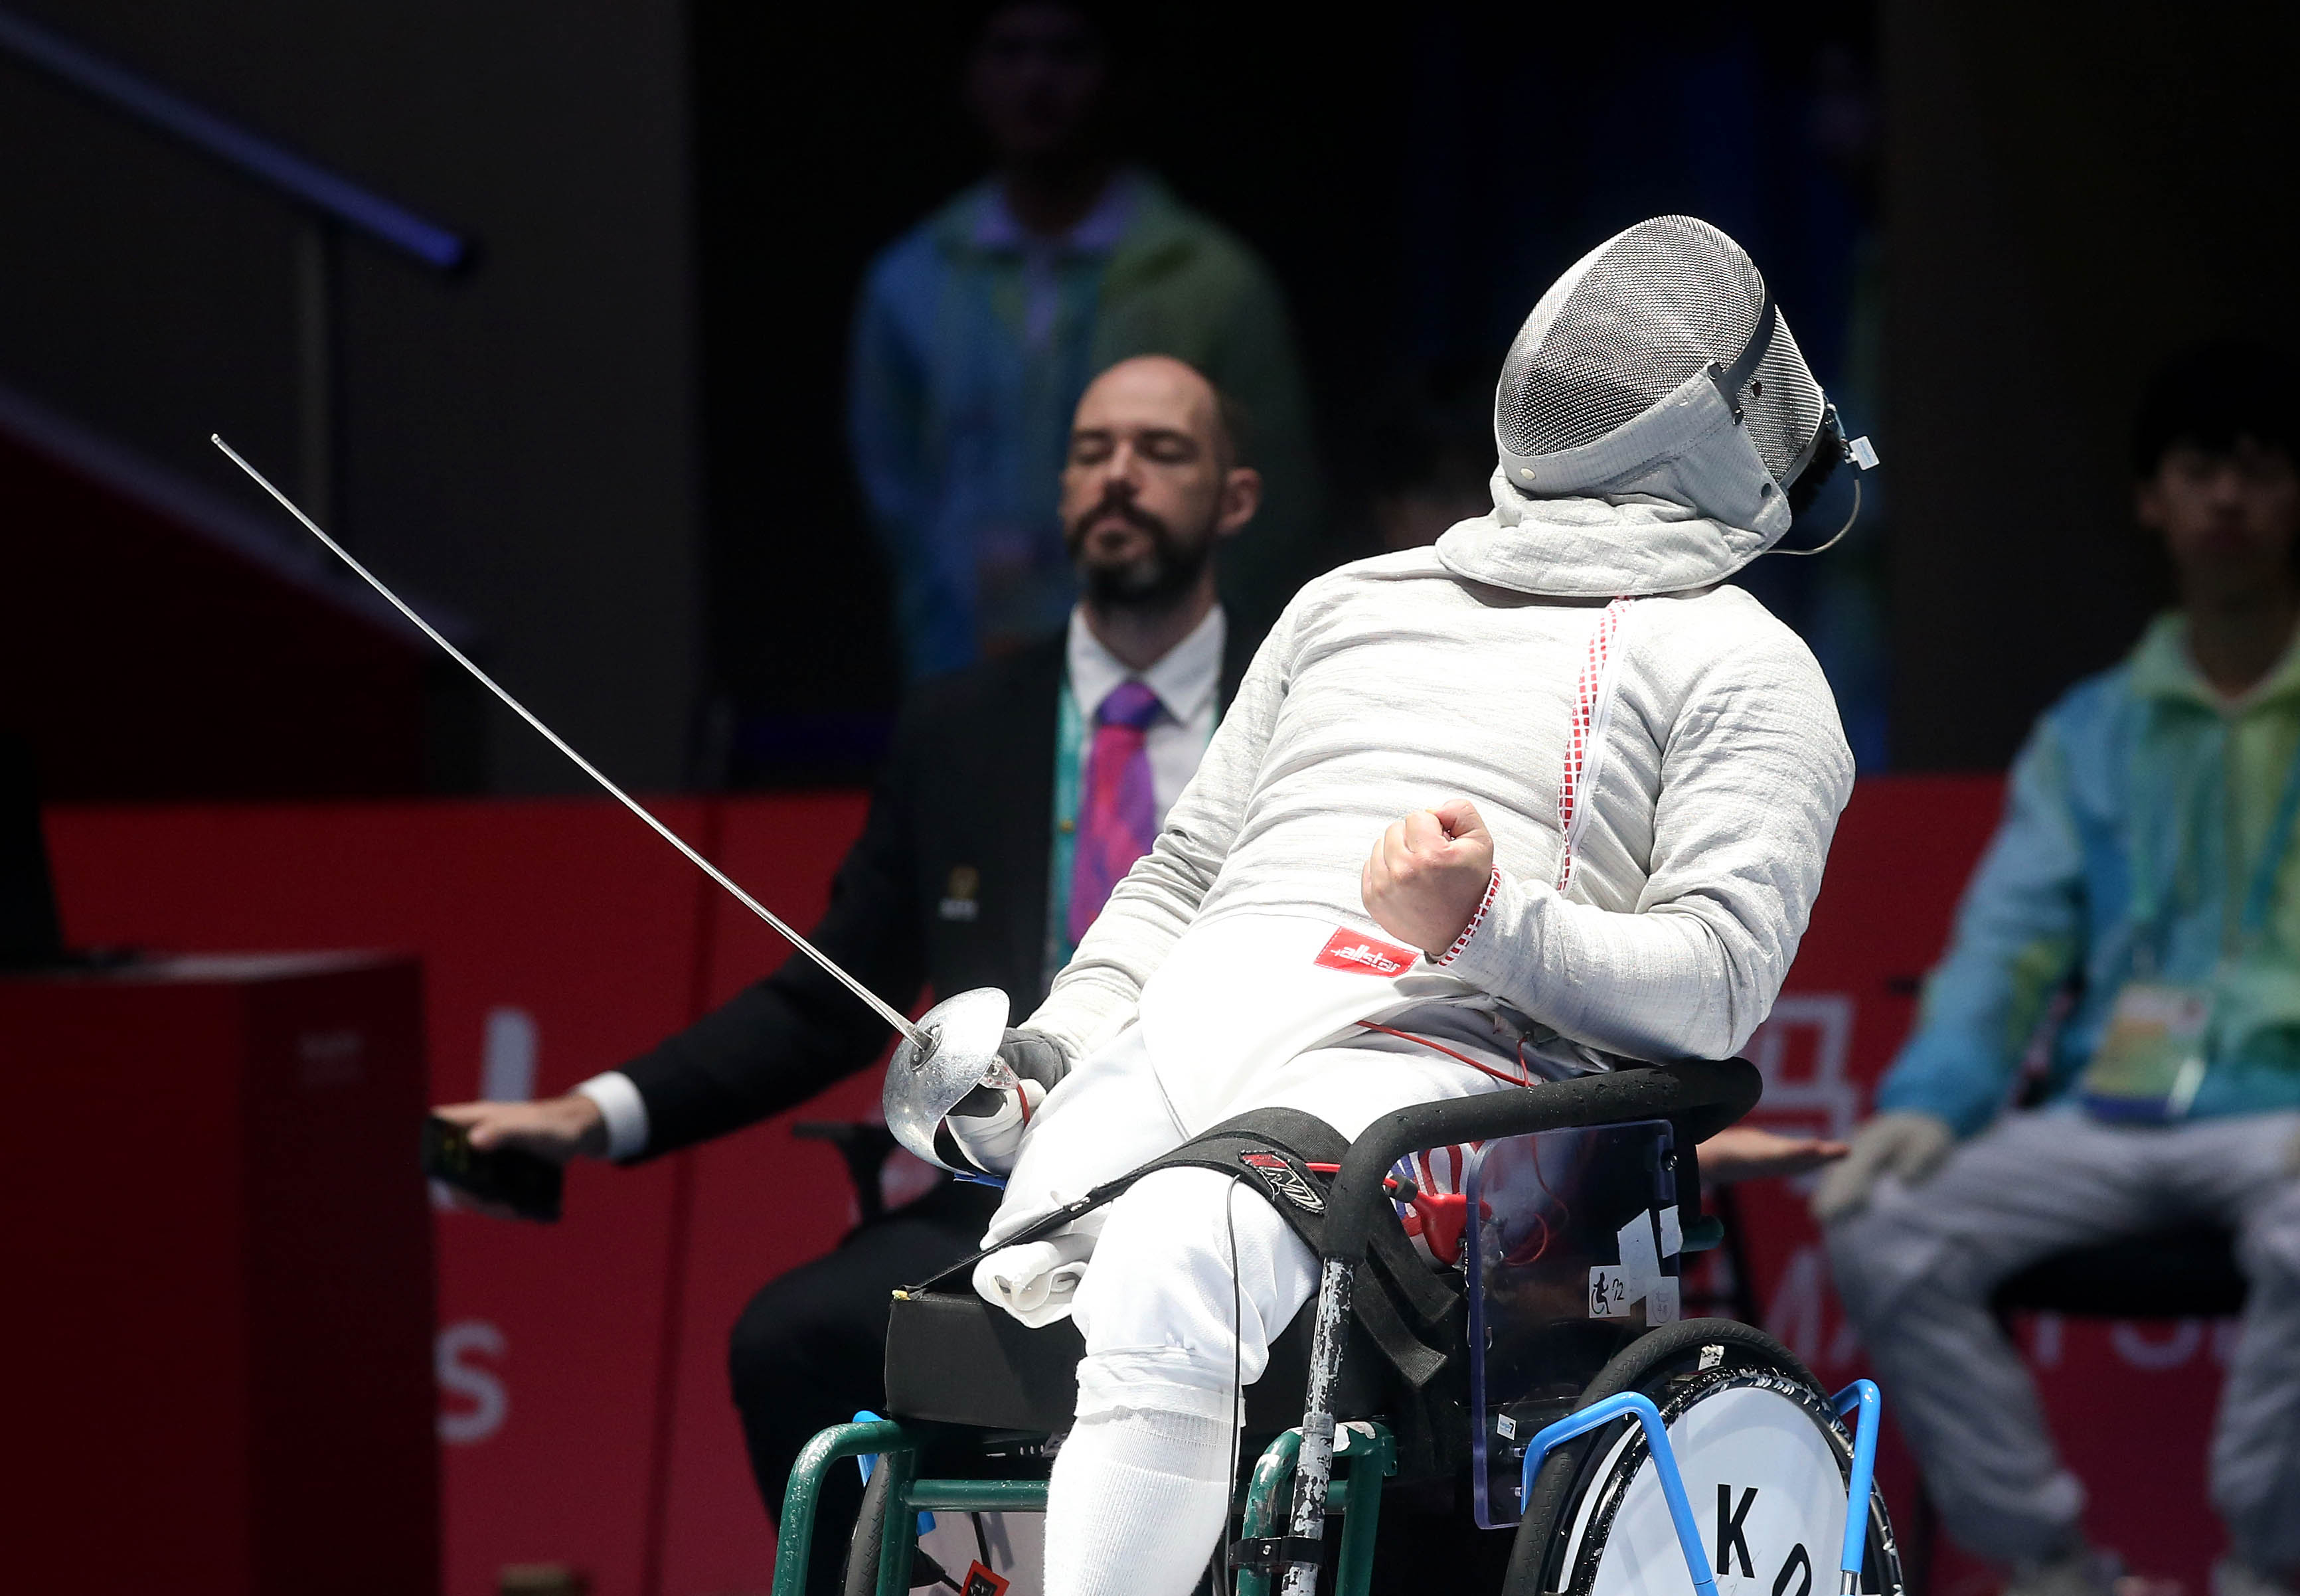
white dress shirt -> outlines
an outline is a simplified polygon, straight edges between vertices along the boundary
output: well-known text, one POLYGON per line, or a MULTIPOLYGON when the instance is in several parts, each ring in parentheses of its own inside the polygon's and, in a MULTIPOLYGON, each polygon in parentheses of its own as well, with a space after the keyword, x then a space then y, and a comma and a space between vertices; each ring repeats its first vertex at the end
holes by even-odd
MULTIPOLYGON (((1112 690, 1130 677, 1138 677, 1158 696, 1162 711, 1145 732, 1145 751, 1150 764, 1158 822, 1162 827, 1170 810, 1194 777, 1216 726, 1221 671, 1226 641, 1226 618, 1218 603, 1189 634, 1145 671, 1135 672, 1095 637, 1080 605, 1073 608, 1069 623, 1066 651, 1068 688, 1088 732, 1080 757, 1090 748, 1095 711, 1112 690)), ((647 1109, 636 1085, 620 1071, 607 1071, 579 1084, 573 1093, 589 1098, 601 1110, 607 1136, 606 1156, 616 1160, 643 1151, 648 1137, 647 1109)))

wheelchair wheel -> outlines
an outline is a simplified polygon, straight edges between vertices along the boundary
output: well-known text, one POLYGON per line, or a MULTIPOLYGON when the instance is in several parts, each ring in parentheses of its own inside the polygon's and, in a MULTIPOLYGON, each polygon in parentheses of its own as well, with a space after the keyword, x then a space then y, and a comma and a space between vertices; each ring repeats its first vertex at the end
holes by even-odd
MULTIPOLYGON (((891 1496, 889 1470, 877 1467, 865 1485, 861 1508, 848 1542, 841 1574, 841 1596, 874 1596, 877 1587, 881 1533, 891 1496)), ((940 1563, 924 1545, 913 1543, 908 1584, 912 1591, 928 1588, 938 1592, 963 1591, 967 1562, 957 1559, 940 1563)), ((972 1537, 971 1551, 988 1567, 992 1559, 979 1515, 960 1514, 953 1516, 972 1537)))
MULTIPOLYGON (((1641 1337, 1608 1363, 1583 1394, 1583 1404, 1633 1389, 1653 1399, 1668 1426, 1688 1498, 1721 1592, 1738 1587, 1750 1596, 1836 1596, 1852 1451, 1849 1434, 1832 1413, 1828 1395, 1795 1356, 1765 1333, 1735 1321, 1709 1319, 1681 1322, 1641 1337)), ((1641 1426, 1627 1418, 1557 1450, 1538 1472, 1513 1547, 1506 1590, 1513 1596, 1617 1596, 1688 1589, 1685 1562, 1641 1426)), ((1903 1596, 1902 1573, 1881 1492, 1872 1491, 1862 1591, 1875 1596, 1903 1596)))
POLYGON ((889 1501, 891 1471, 882 1467, 874 1469, 863 1490, 862 1505, 849 1541, 842 1570, 841 1596, 872 1596, 876 1591, 882 1527, 889 1501))

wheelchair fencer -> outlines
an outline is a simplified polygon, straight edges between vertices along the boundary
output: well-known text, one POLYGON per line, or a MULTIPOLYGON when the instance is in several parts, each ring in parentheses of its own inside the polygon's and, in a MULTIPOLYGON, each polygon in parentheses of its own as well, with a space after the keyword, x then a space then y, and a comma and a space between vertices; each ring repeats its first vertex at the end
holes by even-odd
MULTIPOLYGON (((1834 1570, 1838 1596, 1903 1596, 1897 1551, 1873 1469, 1879 1396, 1865 1379, 1832 1395, 1776 1340, 1736 1320, 1678 1318, 1679 1269, 1721 1230, 1700 1212, 1694 1146, 1752 1108, 1761 1086, 1754 1067, 1737 1060, 1642 1067, 1406 1108, 1378 1119, 1353 1143, 1306 1116, 1267 1109, 1241 1116, 1054 1213, 1021 1241, 1076 1219, 1154 1168, 1180 1165, 1221 1169, 1267 1198, 1321 1259, 1318 1293, 1271 1346, 1269 1366, 1240 1395, 1245 1434, 1265 1442, 1234 1499, 1223 1565, 1241 1596, 1310 1596, 1323 1578, 1338 1596, 1368 1592, 1384 1488, 1467 1478, 1476 1524, 1513 1534, 1504 1589, 1512 1596, 1621 1596, 1684 1590, 1816 1596, 1834 1570), (1466 1150, 1455 1193, 1422 1192, 1413 1154, 1454 1146, 1466 1150), (1407 1241, 1407 1224, 1457 1266, 1440 1271, 1407 1241)), ((799 1596, 815 1536, 815 1498, 828 1470, 856 1459, 868 1486, 845 1557, 845 1596, 896 1596, 923 1585, 993 1596, 1004 1591, 975 1517, 976 1567, 947 1570, 918 1545, 933 1516, 1045 1511, 1050 1463, 1071 1424, 1083 1341, 1066 1318, 1032 1330, 971 1291, 970 1259, 891 1301, 885 1417, 869 1414, 817 1434, 793 1467, 780 1518, 776 1596, 799 1596)))

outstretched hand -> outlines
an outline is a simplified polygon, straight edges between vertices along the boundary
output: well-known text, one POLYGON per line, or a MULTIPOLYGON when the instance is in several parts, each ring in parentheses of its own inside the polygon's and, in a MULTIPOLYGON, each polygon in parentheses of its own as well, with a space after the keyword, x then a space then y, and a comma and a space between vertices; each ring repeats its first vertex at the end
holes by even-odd
POLYGON ((1849 1150, 1846 1143, 1821 1137, 1785 1135, 1753 1126, 1733 1126, 1721 1131, 1698 1146, 1699 1168, 1704 1185, 1721 1185, 1749 1179, 1803 1175, 1844 1158, 1849 1150))
POLYGON ((1468 927, 1486 895, 1494 868, 1493 839, 1471 802, 1457 798, 1432 809, 1414 811, 1390 826, 1374 847, 1362 871, 1362 898, 1368 913, 1385 932, 1435 958, 1445 953, 1468 927))
MULTIPOLYGON (((587 1096, 574 1093, 537 1101, 480 1101, 434 1106, 433 1115, 465 1128, 471 1148, 482 1152, 507 1149, 529 1153, 562 1166, 577 1156, 604 1157, 607 1143, 605 1124, 600 1108, 587 1096)), ((442 1186, 454 1208, 511 1220, 522 1217, 510 1208, 479 1199, 457 1187, 442 1186)))
POLYGON ((572 1093, 536 1101, 474 1101, 438 1106, 431 1110, 437 1117, 466 1127, 471 1147, 483 1152, 506 1147, 534 1154, 563 1165, 577 1155, 604 1156, 607 1133, 600 1109, 587 1096, 572 1093))

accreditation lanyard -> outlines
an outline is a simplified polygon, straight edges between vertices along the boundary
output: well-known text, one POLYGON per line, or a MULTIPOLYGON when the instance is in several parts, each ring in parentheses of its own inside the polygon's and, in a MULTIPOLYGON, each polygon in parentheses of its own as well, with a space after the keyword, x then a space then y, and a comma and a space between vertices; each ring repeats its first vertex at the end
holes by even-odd
MULTIPOLYGON (((2185 784, 2174 824, 2154 859, 2146 859, 2137 844, 2129 851, 2134 864, 2130 919, 2133 929, 2134 975, 2146 978, 2154 976, 2168 941, 2182 864, 2190 857, 2197 832, 2196 811, 2204 788, 2212 783, 2210 774, 2198 773, 2185 784)), ((2265 934, 2283 861, 2300 819, 2300 748, 2296 750, 2258 853, 2247 876, 2238 925, 2238 951, 2251 951, 2265 934)), ((2226 792, 2226 752, 2220 762, 2219 782, 2226 792)))
MULTIPOLYGON (((2226 744, 2214 787, 2214 766, 2193 767, 2182 787, 2166 843, 2147 857, 2139 845, 2140 784, 2135 769, 2128 824, 2133 873, 2130 942, 2126 978, 2109 1003, 2092 1055, 2077 1080, 2077 1094, 2093 1117, 2112 1123, 2163 1124, 2185 1118, 2209 1070, 2217 977, 2185 982, 2161 979, 2181 869, 2193 857, 2198 831, 2196 815, 2204 792, 2215 789, 2228 800, 2226 744)), ((2277 878, 2300 810, 2300 751, 2296 753, 2248 879, 2233 946, 2222 919, 2221 961, 2248 955, 2264 935, 2277 878)))
POLYGON ((1052 840, 1050 852, 1045 945, 1045 976, 1047 982, 1067 963, 1075 948, 1068 937, 1068 913, 1076 856, 1078 819, 1080 808, 1088 738, 1085 719, 1066 670, 1059 699, 1054 770, 1052 840))

